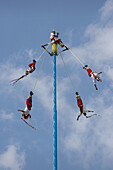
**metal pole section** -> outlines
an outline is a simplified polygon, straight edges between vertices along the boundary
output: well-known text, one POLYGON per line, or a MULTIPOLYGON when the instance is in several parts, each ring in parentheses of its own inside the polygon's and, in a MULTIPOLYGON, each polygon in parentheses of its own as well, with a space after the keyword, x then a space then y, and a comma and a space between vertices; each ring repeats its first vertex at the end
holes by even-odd
POLYGON ((54 53, 53 58, 53 86, 54 90, 53 88, 54 94, 54 101, 53 116, 53 170, 57 170, 57 116, 56 101, 56 56, 54 53))

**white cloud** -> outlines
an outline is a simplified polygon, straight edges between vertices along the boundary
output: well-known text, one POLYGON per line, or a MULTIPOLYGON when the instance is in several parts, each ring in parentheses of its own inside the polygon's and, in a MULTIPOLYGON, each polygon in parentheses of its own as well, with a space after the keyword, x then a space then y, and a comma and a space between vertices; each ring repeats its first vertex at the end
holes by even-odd
POLYGON ((30 59, 34 59, 35 56, 36 58, 37 53, 38 52, 33 49, 26 49, 25 52, 27 53, 27 57, 32 58, 30 59))
POLYGON ((108 64, 105 68, 105 71, 107 78, 108 79, 112 81, 111 83, 113 84, 113 67, 109 65, 108 64))
POLYGON ((10 85, 11 80, 13 80, 20 77, 20 76, 24 74, 25 70, 21 68, 19 68, 14 65, 12 65, 12 64, 9 60, 7 63, 2 65, 0 68, 0 72, 2 72, 1 76, 0 87, 2 90, 1 89, 0 94, 4 96, 4 98, 10 99, 11 100, 13 98, 21 100, 24 100, 23 91, 25 88, 23 85, 21 88, 21 83, 19 87, 17 83, 17 87, 16 88, 16 83, 14 86, 10 85), (19 89, 22 88, 21 90, 19 89))
POLYGON ((6 119, 11 120, 13 119, 14 115, 13 113, 9 113, 9 114, 4 111, 1 111, 1 115, 0 113, 2 119, 6 119))
POLYGON ((112 15, 113 17, 113 0, 108 0, 104 3, 106 4, 100 9, 101 15, 101 17, 102 21, 106 21, 104 20, 111 18, 112 15))
MULTIPOLYGON (((113 50, 112 46, 113 42, 113 26, 112 22, 113 18, 113 14, 112 9, 113 1, 107 0, 105 4, 100 10, 101 14, 100 18, 101 18, 100 22, 94 24, 90 24, 87 28, 85 32, 85 43, 78 47, 72 49, 75 54, 86 64, 90 64, 89 66, 93 67, 97 71, 101 71, 103 72, 102 76, 104 80, 102 83, 103 90, 99 88, 99 92, 95 91, 95 93, 91 92, 89 88, 88 96, 86 96, 87 102, 86 108, 90 108, 102 116, 99 117, 93 117, 87 120, 83 115, 77 123, 76 118, 79 111, 76 105, 74 109, 66 99, 66 93, 65 95, 67 89, 65 89, 65 92, 61 91, 62 98, 58 100, 60 100, 60 109, 61 117, 63 122, 60 121, 60 127, 62 127, 62 131, 60 128, 62 146, 64 147, 64 152, 66 155, 70 155, 70 161, 73 161, 73 153, 76 161, 73 163, 82 167, 81 169, 91 169, 92 165, 92 159, 94 165, 101 167, 98 169, 112 169, 113 165, 112 161, 113 153, 113 145, 112 147, 113 139, 112 131, 113 109, 113 104, 112 106, 113 100, 112 94, 113 82, 113 65, 112 67, 113 59, 113 50), (89 93, 92 95, 89 97, 89 93)), ((82 93, 81 96, 82 98, 82 93)))
POLYGON ((113 155, 113 144, 112 146, 113 140, 113 136, 111 132, 112 127, 113 113, 113 107, 112 105, 113 101, 112 94, 110 94, 110 91, 105 95, 103 91, 103 95, 96 97, 95 97, 88 102, 88 104, 87 108, 91 108, 93 105, 94 110, 100 114, 100 117, 95 117, 88 119, 87 119, 83 116, 82 115, 79 121, 76 121, 72 116, 72 120, 68 119, 66 123, 67 124, 68 122, 68 126, 69 132, 66 136, 63 135, 64 140, 62 140, 64 148, 64 152, 68 155, 74 153, 76 158, 75 164, 77 164, 81 165, 81 159, 82 161, 82 165, 84 169, 91 168, 90 164, 93 159, 93 163, 96 165, 98 164, 96 157, 97 155, 98 159, 100 157, 102 158, 98 160, 99 161, 101 166, 100 169, 106 169, 112 166, 113 166, 111 159, 112 159, 113 155), (105 160, 108 159, 106 164, 105 160), (108 157, 108 156, 109 154, 109 159, 106 158, 108 157), (110 104, 109 101, 109 97, 110 99, 110 104), (109 102, 107 104, 106 100, 107 101, 109 102))
POLYGON ((35 91, 35 95, 37 95, 37 97, 41 103, 43 107, 49 110, 50 112, 52 108, 52 90, 53 90, 52 88, 53 86, 51 77, 46 75, 42 75, 44 76, 41 76, 37 83, 35 91))
MULTIPOLYGON (((107 19, 112 17, 110 3, 113 2, 108 0, 105 4, 101 9, 101 17, 100 23, 94 24, 89 25, 85 32, 85 38, 89 39, 82 45, 76 48, 72 49, 77 56, 86 64, 88 63, 96 69, 96 71, 103 71, 104 81, 108 80, 109 86, 105 85, 104 89, 102 93, 96 93, 92 100, 91 98, 87 100, 87 107, 93 109, 102 115, 99 117, 94 117, 90 119, 86 119, 82 116, 79 122, 76 121, 76 118, 79 111, 75 103, 73 108, 72 105, 71 96, 69 99, 68 96, 70 91, 69 86, 70 82, 63 78, 58 84, 58 110, 60 114, 58 114, 58 119, 61 128, 60 131, 61 136, 60 140, 61 140, 64 151, 67 155, 74 153, 75 159, 78 160, 73 163, 77 163, 86 169, 90 167, 92 163, 92 159, 95 166, 99 162, 101 169, 108 169, 111 165, 113 168, 112 160, 113 154, 112 150, 113 136, 111 132, 112 127, 113 113, 113 109, 112 102, 113 104, 113 99, 111 91, 113 76, 112 77, 113 69, 112 65, 113 61, 113 50, 112 46, 113 42, 113 29, 111 20, 107 22, 107 19), (106 23, 105 24, 104 18, 106 19, 106 23), (82 165, 80 164, 82 159, 82 165), (97 159, 100 157, 102 159, 97 159), (105 161, 107 158, 107 162, 105 161)), ((51 105, 52 101, 52 80, 50 76, 48 76, 42 72, 42 77, 41 75, 36 86, 35 94, 40 103, 47 109, 51 111, 52 109, 51 105)), ((18 155, 17 150, 14 146, 10 146, 7 151, 3 153, 0 157, 0 166, 7 168, 13 167, 11 162, 16 161, 17 168, 19 168, 19 161, 17 161, 18 155), (12 156, 12 161, 8 161, 8 166, 6 166, 3 160, 7 157, 7 153, 11 153, 16 157, 12 156)), ((17 68, 9 64, 7 67, 3 66, 0 69, 1 73, 3 69, 2 78, 1 76, 2 82, 6 82, 10 80, 23 74, 25 70, 17 68)), ((30 82, 27 78, 23 80, 21 89, 22 93, 18 94, 21 100, 23 91, 26 90, 27 91, 33 87, 36 80, 35 74, 30 77, 30 82)), ((67 66, 71 71, 72 61, 69 57, 66 61, 67 66)), ((80 84, 80 80, 79 79, 81 76, 79 72, 77 72, 78 78, 77 84, 80 84)), ((32 57, 33 51, 27 51, 29 56, 32 57)), ((71 78, 77 78, 77 76, 71 72, 71 78)), ((63 65, 60 60, 59 64, 58 62, 59 67, 63 65)), ((75 98, 72 98, 76 104, 75 98)), ((26 96, 23 96, 24 101, 26 96)), ((24 155, 22 152, 20 155, 24 155)), ((23 162, 21 166, 23 166, 23 162)), ((104 83, 107 84, 107 82, 104 83)), ((14 96, 14 90, 13 93, 14 96)), ((73 156, 72 159, 73 162, 73 156)))
POLYGON ((7 62, 7 63, 3 65, 0 67, 0 71, 2 72, 1 79, 0 85, 1 84, 5 82, 6 83, 7 82, 8 83, 13 79, 15 79, 19 77, 19 76, 24 74, 25 70, 21 69, 23 68, 18 68, 14 65, 11 64, 11 62, 7 62))
MULTIPOLYGON (((23 100, 23 106, 24 108, 25 101, 27 98, 27 96, 24 96, 23 93, 27 94, 28 91, 28 95, 31 90, 34 90, 34 94, 33 99, 34 101, 34 95, 35 97, 36 95, 39 102, 39 106, 41 102, 41 105, 45 108, 51 110, 52 108, 52 93, 53 83, 51 77, 49 76, 41 70, 41 77, 40 75, 37 81, 37 75, 38 77, 39 70, 37 71, 37 70, 34 72, 26 77, 22 79, 13 86, 9 84, 10 81, 23 75, 25 71, 25 69, 17 67, 14 65, 12 65, 11 61, 8 61, 7 64, 5 64, 0 67, 0 71, 2 72, 1 77, 0 87, 2 88, 2 91, 0 91, 1 94, 10 98, 16 99, 15 101, 19 100, 18 101, 19 104, 21 100, 22 102, 23 100), (36 82, 36 87, 35 85, 36 82), (34 88, 35 86, 35 90, 34 88)), ((5 112, 3 113, 2 114, 2 118, 6 119, 7 118, 9 117, 10 119, 13 118, 13 114, 6 114, 5 112)), ((20 107, 22 106, 17 106, 20 107)))
POLYGON ((113 50, 112 45, 113 41, 111 37, 113 36, 113 27, 100 27, 96 25, 97 26, 93 25, 90 25, 87 29, 86 33, 87 35, 88 37, 89 35, 90 41, 83 45, 85 46, 81 47, 80 48, 80 49, 83 48, 82 51, 84 54, 83 53, 84 58, 86 55, 88 60, 89 59, 97 65, 99 65, 99 64, 111 61, 112 58, 113 60, 113 50))
POLYGON ((105 4, 101 9, 101 15, 100 17, 104 18, 99 22, 94 24, 90 24, 87 28, 84 34, 85 38, 85 43, 80 46, 77 47, 72 49, 73 51, 77 56, 84 64, 88 64, 93 65, 101 68, 105 66, 102 66, 108 63, 109 64, 112 62, 113 58, 113 50, 112 46, 113 42, 113 5, 113 0, 107 0, 105 4), (106 21, 106 22, 103 21, 107 20, 106 21))
POLYGON ((5 151, 1 154, 0 155, 0 170, 1 168, 7 170, 5 169, 16 170, 22 170, 25 164, 25 153, 23 152, 19 152, 19 148, 14 145, 9 145, 8 147, 7 145, 7 150, 5 151))

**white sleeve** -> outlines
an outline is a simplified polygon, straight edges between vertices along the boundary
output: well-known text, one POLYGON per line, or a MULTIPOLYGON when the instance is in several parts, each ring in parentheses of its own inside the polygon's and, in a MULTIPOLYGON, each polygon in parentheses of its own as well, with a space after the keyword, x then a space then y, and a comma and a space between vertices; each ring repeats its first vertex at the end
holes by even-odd
POLYGON ((50 35, 50 39, 52 39, 54 37, 54 33, 51 33, 50 35))

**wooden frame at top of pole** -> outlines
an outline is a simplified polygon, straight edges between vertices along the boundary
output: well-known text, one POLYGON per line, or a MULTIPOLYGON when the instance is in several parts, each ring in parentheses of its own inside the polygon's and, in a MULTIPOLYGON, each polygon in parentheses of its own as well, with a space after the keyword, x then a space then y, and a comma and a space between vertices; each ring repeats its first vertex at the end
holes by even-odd
POLYGON ((52 41, 46 44, 40 46, 45 49, 47 53, 51 56, 53 56, 53 54, 58 55, 58 54, 67 50, 69 50, 69 48, 62 42, 60 38, 58 39, 57 39, 54 41, 52 41), (63 49, 62 50, 57 52, 57 51, 56 47, 57 49, 56 45, 59 44, 63 49), (49 50, 45 47, 49 45, 52 44, 52 52, 49 51, 49 50))

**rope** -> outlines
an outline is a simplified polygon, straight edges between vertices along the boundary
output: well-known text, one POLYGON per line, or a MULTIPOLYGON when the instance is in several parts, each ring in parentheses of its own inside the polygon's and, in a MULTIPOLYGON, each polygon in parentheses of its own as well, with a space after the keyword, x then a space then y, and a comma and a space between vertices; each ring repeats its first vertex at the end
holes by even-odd
MULTIPOLYGON (((77 56, 73 54, 73 53, 70 49, 69 47, 69 50, 74 57, 84 66, 84 65, 77 56)), ((64 43, 63 44, 66 46, 64 43)))
POLYGON ((33 91, 34 91, 39 77, 41 70, 45 59, 46 53, 45 55, 42 62, 38 75, 34 86, 33 91))
POLYGON ((65 68, 66 70, 71 83, 74 90, 75 92, 76 90, 74 86, 70 76, 65 63, 63 58, 61 54, 60 55, 62 60, 65 68))
POLYGON ((84 65, 77 56, 73 54, 73 53, 69 48, 69 50, 74 57, 84 66, 84 65))
MULTIPOLYGON (((37 60, 36 61, 37 63, 38 61, 46 51, 44 50, 37 60)), ((45 49, 48 49, 48 48, 50 44, 49 44, 47 48, 45 49)))

